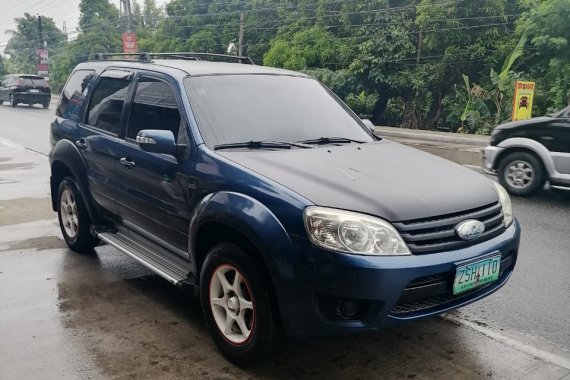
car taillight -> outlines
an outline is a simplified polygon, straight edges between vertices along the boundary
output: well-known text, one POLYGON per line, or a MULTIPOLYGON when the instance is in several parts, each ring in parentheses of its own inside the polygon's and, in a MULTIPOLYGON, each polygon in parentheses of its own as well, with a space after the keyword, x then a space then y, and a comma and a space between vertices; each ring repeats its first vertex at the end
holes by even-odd
POLYGON ((21 86, 21 83, 19 79, 17 79, 16 82, 16 86, 21 86))

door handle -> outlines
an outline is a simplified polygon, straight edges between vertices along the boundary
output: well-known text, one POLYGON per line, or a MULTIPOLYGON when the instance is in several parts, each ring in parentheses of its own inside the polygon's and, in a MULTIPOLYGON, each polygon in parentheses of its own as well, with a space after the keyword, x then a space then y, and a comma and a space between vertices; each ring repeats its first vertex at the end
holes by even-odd
POLYGON ((87 146, 86 142, 84 138, 78 139, 75 143, 78 149, 83 150, 87 148, 87 146))
POLYGON ((542 136, 539 138, 546 141, 550 141, 554 140, 554 137, 550 136, 542 136))
POLYGON ((135 162, 130 158, 128 157, 124 157, 120 159, 121 164, 127 168, 129 170, 133 170, 136 166, 135 162))

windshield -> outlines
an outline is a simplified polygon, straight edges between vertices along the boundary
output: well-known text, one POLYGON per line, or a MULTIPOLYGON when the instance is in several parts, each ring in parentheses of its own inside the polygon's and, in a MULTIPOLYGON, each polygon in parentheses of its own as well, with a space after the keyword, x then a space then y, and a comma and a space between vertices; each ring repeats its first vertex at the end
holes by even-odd
POLYGON ((218 75, 212 76, 190 77, 185 80, 186 89, 201 133, 207 145, 211 147, 222 144, 251 141, 298 141, 331 136, 340 137, 361 141, 374 141, 371 136, 328 92, 320 83, 313 79, 289 76, 265 75, 218 75))

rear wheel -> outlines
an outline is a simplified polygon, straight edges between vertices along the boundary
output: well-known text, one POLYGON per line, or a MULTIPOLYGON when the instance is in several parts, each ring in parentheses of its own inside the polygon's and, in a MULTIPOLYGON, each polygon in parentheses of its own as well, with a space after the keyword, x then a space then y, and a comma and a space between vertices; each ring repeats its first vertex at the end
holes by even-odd
POLYGON ((70 248, 75 251, 80 252, 90 252, 99 243, 99 239, 93 236, 90 232, 90 227, 91 223, 83 197, 75 181, 71 177, 66 177, 61 182, 59 186, 58 197, 58 218, 63 237, 70 248))
POLYGON ((211 331, 214 340, 224 356, 233 363, 240 365, 246 365, 260 360, 271 355, 276 349, 280 340, 280 333, 271 304, 271 294, 262 277, 247 253, 238 246, 228 243, 221 243, 210 250, 201 271, 200 288, 201 302, 205 319, 211 331))
POLYGON ((13 95, 10 95, 9 101, 11 106, 14 107, 16 107, 17 103, 13 95))
POLYGON ((48 108, 50 103, 48 102, 50 101, 46 101, 42 103, 43 108, 46 109, 48 108))
POLYGON ((544 186, 545 181, 544 177, 545 173, 541 163, 534 155, 524 152, 514 152, 504 157, 501 161, 499 165, 498 175, 500 184, 505 187, 508 192, 514 195, 521 196, 528 196, 535 192, 544 186))

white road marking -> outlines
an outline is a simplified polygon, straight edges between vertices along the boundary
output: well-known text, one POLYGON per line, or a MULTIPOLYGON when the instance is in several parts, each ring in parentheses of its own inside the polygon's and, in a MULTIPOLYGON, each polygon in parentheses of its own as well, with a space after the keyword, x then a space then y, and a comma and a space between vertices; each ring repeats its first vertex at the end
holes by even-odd
POLYGON ((476 323, 452 314, 445 314, 440 316, 445 320, 460 326, 468 328, 478 332, 492 339, 523 352, 553 364, 557 365, 566 369, 570 369, 570 359, 558 355, 554 353, 537 348, 508 337, 492 329, 480 325, 476 323))

